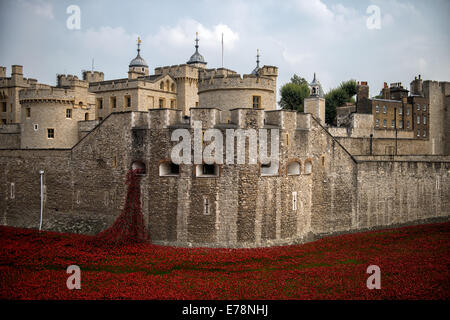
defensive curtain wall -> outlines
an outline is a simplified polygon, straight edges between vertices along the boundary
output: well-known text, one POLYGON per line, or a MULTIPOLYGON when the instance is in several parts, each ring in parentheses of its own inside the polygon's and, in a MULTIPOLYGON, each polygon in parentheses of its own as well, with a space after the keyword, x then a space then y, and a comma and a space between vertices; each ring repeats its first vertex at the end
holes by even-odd
POLYGON ((152 241, 159 244, 189 246, 240 247, 265 246, 303 242, 325 235, 437 220, 448 219, 450 204, 450 162, 448 157, 408 156, 386 157, 354 157, 310 114, 278 110, 232 109, 230 123, 220 124, 220 109, 193 108, 190 121, 185 119, 181 110, 157 109, 146 112, 124 112, 111 114, 71 149, 0 149, 0 173, 3 179, 0 183, 0 211, 3 225, 31 228, 38 228, 40 211, 40 170, 44 170, 45 198, 43 229, 55 231, 94 234, 111 225, 119 214, 125 198, 125 176, 133 162, 141 161, 147 170, 141 181, 143 211, 152 241), (279 129, 279 168, 271 172, 259 164, 218 164, 210 175, 202 176, 199 166, 181 164, 178 173, 165 170, 172 148, 178 143, 171 141, 171 134, 175 129, 186 128, 193 135, 192 121, 202 121, 203 129, 216 128, 224 134, 227 129, 279 129))

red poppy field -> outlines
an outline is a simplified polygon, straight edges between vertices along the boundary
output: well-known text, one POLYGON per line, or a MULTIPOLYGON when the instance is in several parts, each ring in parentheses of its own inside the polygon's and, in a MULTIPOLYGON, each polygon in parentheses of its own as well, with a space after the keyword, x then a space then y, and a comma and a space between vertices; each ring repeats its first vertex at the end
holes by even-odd
POLYGON ((331 237, 302 245, 255 249, 195 249, 164 247, 147 244, 108 245, 92 242, 93 237, 46 232, 8 227, 0 227, 0 273, 0 299, 267 299, 448 299, 450 290, 450 223, 434 224, 331 237), (69 265, 78 265, 81 270, 81 290, 69 290, 65 284, 69 275, 65 272, 69 265), (365 284, 369 276, 366 272, 368 265, 378 265, 381 271, 381 290, 369 290, 365 284))

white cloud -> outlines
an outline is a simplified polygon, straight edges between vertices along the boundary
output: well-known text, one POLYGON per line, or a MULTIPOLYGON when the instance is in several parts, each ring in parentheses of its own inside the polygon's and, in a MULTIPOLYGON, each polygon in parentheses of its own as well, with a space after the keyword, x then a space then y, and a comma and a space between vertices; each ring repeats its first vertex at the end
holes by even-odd
POLYGON ((31 11, 36 15, 49 19, 54 19, 53 8, 53 6, 49 3, 42 0, 20 0, 20 3, 27 9, 31 11))
POLYGON ((148 36, 148 40, 157 44, 166 46, 169 45, 173 47, 183 47, 193 45, 195 37, 195 32, 199 32, 200 45, 204 48, 214 48, 220 45, 222 33, 224 34, 224 44, 228 49, 232 50, 239 39, 239 34, 231 29, 227 24, 219 24, 212 26, 209 28, 197 21, 192 19, 182 19, 174 26, 161 26, 157 34, 148 36))

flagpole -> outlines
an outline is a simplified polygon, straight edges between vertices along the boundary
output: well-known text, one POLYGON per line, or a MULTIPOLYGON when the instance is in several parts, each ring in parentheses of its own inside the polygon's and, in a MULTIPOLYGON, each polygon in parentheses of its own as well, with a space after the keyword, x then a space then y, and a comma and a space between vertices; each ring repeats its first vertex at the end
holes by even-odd
POLYGON ((222 69, 224 66, 224 48, 223 35, 224 35, 222 32, 222 69))

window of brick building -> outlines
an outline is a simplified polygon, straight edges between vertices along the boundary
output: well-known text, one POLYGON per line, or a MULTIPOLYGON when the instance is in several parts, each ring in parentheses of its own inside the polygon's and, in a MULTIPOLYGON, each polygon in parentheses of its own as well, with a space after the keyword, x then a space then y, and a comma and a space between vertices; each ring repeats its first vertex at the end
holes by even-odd
POLYGON ((401 106, 399 109, 399 115, 402 115, 403 113, 403 109, 401 106))
POLYGON ((253 108, 260 108, 261 106, 261 96, 252 96, 253 104, 253 108))
POLYGON ((427 124, 427 118, 425 115, 423 118, 423 124, 427 124))
POLYGON ((391 122, 391 127, 394 128, 395 126, 395 122, 393 119, 391 122))
POLYGON ((426 111, 427 109, 427 105, 423 105, 423 111, 426 111))
POLYGON ((408 107, 406 110, 406 115, 409 116, 410 114, 410 110, 408 107))
POLYGON ((423 137, 426 137, 426 130, 424 130, 423 133, 423 137))
POLYGON ((55 135, 55 129, 53 128, 47 128, 47 138, 50 139, 54 139, 55 135))
POLYGON ((379 119, 376 119, 376 127, 379 127, 379 119))
POLYGON ((403 129, 403 120, 400 120, 399 123, 399 128, 402 129, 403 129))
POLYGON ((417 137, 420 137, 420 129, 418 129, 417 132, 417 137))
POLYGON ((417 111, 420 111, 420 106, 421 105, 417 104, 417 111))
POLYGON ((407 121, 407 127, 409 130, 410 126, 410 121, 407 121))
POLYGON ((379 105, 376 105, 376 113, 379 113, 379 105))
POLYGON ((387 125, 387 121, 385 118, 383 121, 383 127, 385 127, 386 129, 387 125))
POLYGON ((420 124, 420 117, 418 114, 417 119, 417 124, 420 124))
POLYGON ((72 109, 66 109, 66 118, 71 119, 72 117, 72 109))
POLYGON ((383 113, 386 114, 387 112, 387 107, 385 106, 383 106, 383 113))

